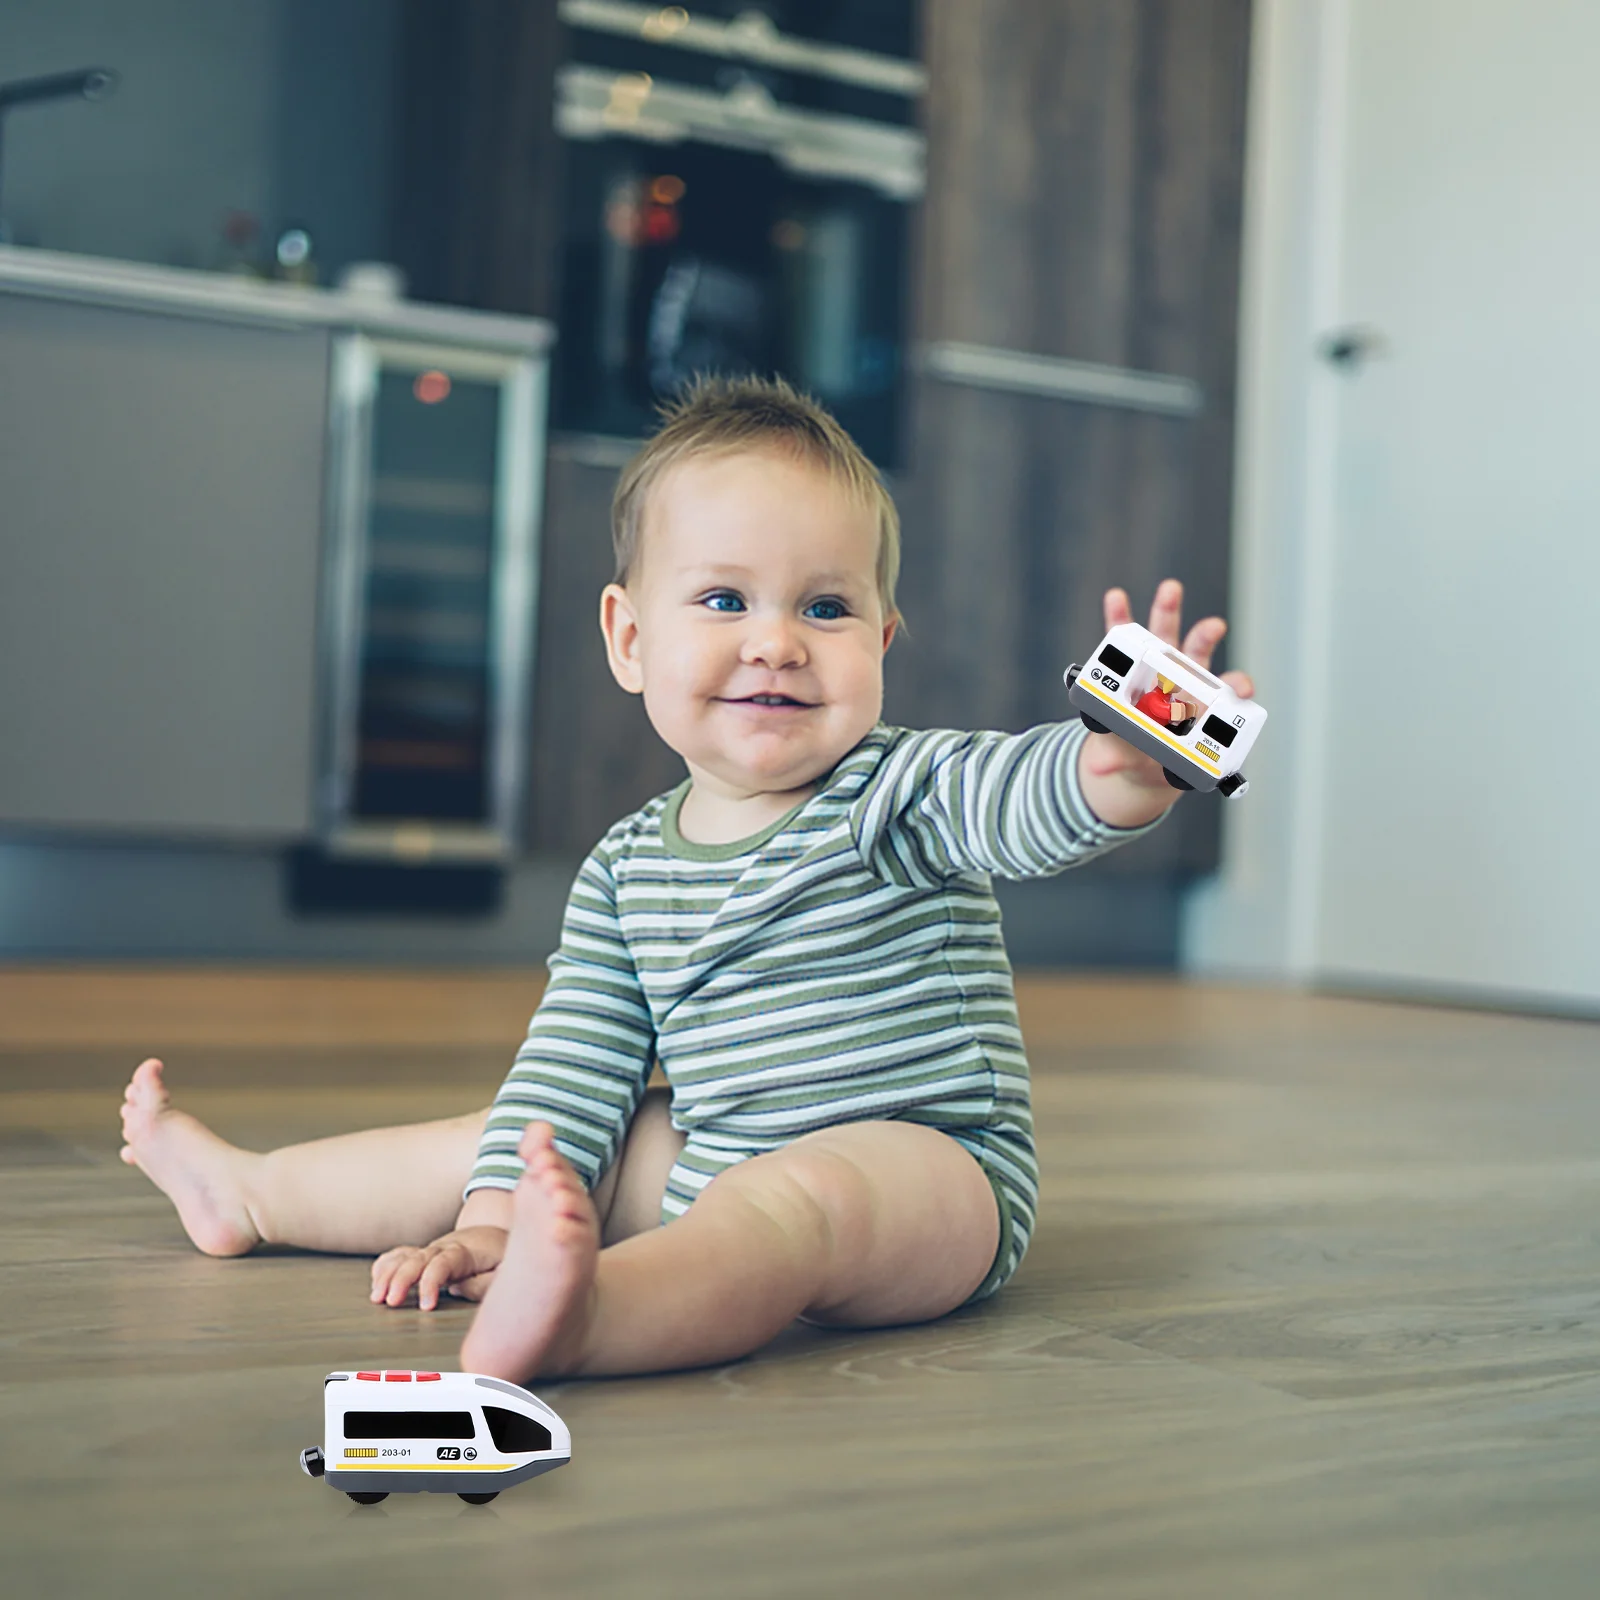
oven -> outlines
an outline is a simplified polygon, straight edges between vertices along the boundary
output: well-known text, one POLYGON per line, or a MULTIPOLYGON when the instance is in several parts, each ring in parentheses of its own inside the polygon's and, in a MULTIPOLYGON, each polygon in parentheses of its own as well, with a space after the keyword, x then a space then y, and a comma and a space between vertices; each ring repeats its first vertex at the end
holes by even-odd
POLYGON ((771 6, 759 13, 728 4, 666 9, 606 0, 562 0, 572 50, 557 79, 556 123, 567 145, 559 325, 552 403, 552 424, 564 434, 630 440, 650 432, 656 410, 698 373, 778 373, 822 399, 882 468, 898 459, 910 208, 924 189, 924 141, 915 121, 925 76, 910 54, 911 0, 771 6))

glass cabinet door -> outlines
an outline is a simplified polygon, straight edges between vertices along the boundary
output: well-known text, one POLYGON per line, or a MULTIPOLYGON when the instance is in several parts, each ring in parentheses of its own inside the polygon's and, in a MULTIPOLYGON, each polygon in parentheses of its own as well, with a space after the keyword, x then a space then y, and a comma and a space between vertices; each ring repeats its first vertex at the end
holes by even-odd
POLYGON ((322 795, 322 843, 331 855, 439 861, 500 861, 515 851, 525 782, 528 700, 536 601, 536 514, 543 433, 544 363, 530 358, 350 336, 335 344, 327 642, 328 684, 322 795))

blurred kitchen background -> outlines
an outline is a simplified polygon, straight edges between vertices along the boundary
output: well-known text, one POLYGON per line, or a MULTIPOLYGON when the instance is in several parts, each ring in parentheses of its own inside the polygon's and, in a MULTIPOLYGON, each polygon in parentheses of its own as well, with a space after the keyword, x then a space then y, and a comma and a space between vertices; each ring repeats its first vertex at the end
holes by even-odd
POLYGON ((1068 714, 1060 673, 1098 642, 1102 590, 1183 577, 1191 611, 1233 618, 1223 664, 1248 667, 1271 714, 1242 800, 1187 799, 1170 826, 1100 865, 1001 892, 1017 964, 1167 969, 1584 1012, 1600 1006, 1600 864, 1573 832, 1600 785, 1596 745, 1567 703, 1587 690, 1600 532, 1593 372, 1600 370, 1598 8, 1578 0, 721 0, 681 9, 614 0, 6 0, 0 28, 0 958, 530 964, 551 949, 572 868, 609 823, 681 775, 606 669, 594 614, 609 569, 608 495, 658 400, 697 369, 782 371, 832 405, 886 474, 905 517, 904 635, 889 654, 887 717, 913 725, 1021 727, 1068 714))

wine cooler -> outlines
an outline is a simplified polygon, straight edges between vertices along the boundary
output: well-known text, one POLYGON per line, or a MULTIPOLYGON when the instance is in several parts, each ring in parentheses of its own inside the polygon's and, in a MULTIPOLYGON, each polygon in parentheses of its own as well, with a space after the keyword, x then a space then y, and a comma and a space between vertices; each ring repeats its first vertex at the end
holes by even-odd
POLYGON ((318 802, 320 851, 330 864, 493 868, 514 855, 524 806, 526 732, 537 595, 537 534, 545 396, 544 358, 350 334, 336 340, 332 352, 326 600, 324 623, 325 692, 318 802))

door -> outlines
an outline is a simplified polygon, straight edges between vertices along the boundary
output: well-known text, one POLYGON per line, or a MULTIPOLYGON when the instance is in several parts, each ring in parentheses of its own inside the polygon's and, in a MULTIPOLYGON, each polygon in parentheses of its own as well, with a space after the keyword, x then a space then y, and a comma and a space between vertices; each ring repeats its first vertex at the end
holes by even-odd
POLYGON ((1327 705, 1269 702, 1281 726, 1308 714, 1315 875, 1311 969, 1321 977, 1386 980, 1592 1001, 1600 998, 1600 860, 1584 824, 1600 786, 1600 747, 1586 702, 1594 691, 1595 597, 1600 588, 1600 452, 1596 451, 1594 375, 1600 368, 1600 213, 1593 200, 1600 120, 1592 73, 1600 54, 1600 8, 1588 0, 1346 0, 1341 90, 1328 134, 1343 139, 1332 296, 1331 469, 1324 590, 1308 597, 1328 653, 1303 689, 1327 705))

